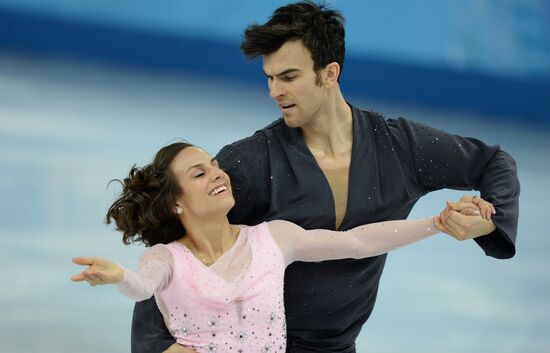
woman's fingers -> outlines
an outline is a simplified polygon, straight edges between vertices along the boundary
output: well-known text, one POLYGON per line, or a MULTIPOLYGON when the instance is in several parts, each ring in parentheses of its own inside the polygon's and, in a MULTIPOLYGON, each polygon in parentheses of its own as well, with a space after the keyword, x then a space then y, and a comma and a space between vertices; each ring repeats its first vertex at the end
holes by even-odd
POLYGON ((452 210, 459 212, 464 215, 474 215, 479 215, 486 220, 491 220, 492 215, 496 214, 496 210, 493 205, 489 202, 477 196, 463 196, 459 202, 453 202, 447 201, 447 207, 452 210), (474 209, 477 209, 477 214, 474 209))
POLYGON ((75 257, 72 259, 73 263, 80 265, 87 265, 89 266, 94 264, 95 262, 95 258, 93 257, 75 257))
POLYGON ((479 216, 480 214, 480 210, 477 205, 467 202, 455 202, 447 201, 447 207, 451 210, 459 212, 465 215, 474 216, 479 216))
POLYGON ((472 203, 478 206, 482 215, 483 218, 487 220, 491 219, 492 215, 496 213, 496 210, 492 204, 481 198, 477 196, 473 196, 472 199, 472 203))
POLYGON ((91 271, 87 271, 89 270, 85 271, 84 272, 86 280, 90 285, 95 286, 99 284, 103 284, 104 282, 99 275, 91 271))
MULTIPOLYGON (((78 265, 86 266, 90 266, 94 263, 92 258, 80 257, 76 257, 72 259, 72 262, 78 265)), ((82 272, 71 277, 71 280, 76 282, 83 281, 87 281, 86 270, 82 272)))
POLYGON ((446 213, 445 217, 441 217, 443 225, 449 230, 448 234, 449 234, 458 240, 464 240, 465 235, 463 227, 457 222, 454 218, 461 215, 457 212, 451 210, 446 213))
POLYGON ((78 274, 71 277, 71 280, 76 282, 85 281, 94 286, 97 284, 97 279, 95 275, 93 275, 86 270, 78 274))
POLYGON ((90 285, 94 286, 103 282, 94 269, 96 262, 94 257, 76 257, 71 260, 74 264, 85 266, 89 266, 84 271, 71 277, 71 280, 76 282, 83 281, 87 281, 90 285))
POLYGON ((480 210, 478 206, 472 203, 468 202, 455 202, 447 201, 447 206, 450 210, 458 212, 464 215, 474 216, 478 216, 481 215, 480 210))
POLYGON ((440 215, 434 222, 436 225, 436 227, 442 227, 444 232, 458 240, 462 240, 459 234, 456 232, 460 230, 460 227, 457 227, 455 222, 451 219, 453 213, 457 215, 457 212, 449 208, 447 208, 442 211, 440 215))
POLYGON ((80 274, 74 275, 71 277, 71 280, 76 282, 85 280, 85 278, 83 274, 81 272, 80 274))

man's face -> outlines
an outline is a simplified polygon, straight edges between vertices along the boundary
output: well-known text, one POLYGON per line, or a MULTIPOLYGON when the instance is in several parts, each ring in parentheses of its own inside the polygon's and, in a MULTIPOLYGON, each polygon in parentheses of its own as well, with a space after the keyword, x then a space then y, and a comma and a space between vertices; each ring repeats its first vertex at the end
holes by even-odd
POLYGON ((263 57, 263 70, 268 79, 268 83, 271 97, 276 101, 283 115, 284 120, 287 125, 291 127, 302 127, 312 121, 322 110, 327 101, 327 93, 325 88, 316 83, 316 74, 313 68, 314 64, 309 51, 299 40, 286 42, 278 51, 263 57))

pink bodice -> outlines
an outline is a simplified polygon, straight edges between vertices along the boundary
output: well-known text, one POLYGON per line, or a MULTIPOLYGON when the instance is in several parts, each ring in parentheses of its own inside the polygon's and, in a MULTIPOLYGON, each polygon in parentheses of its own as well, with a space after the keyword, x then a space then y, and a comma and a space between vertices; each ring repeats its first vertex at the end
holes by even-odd
POLYGON ((234 256, 235 251, 245 252, 238 256, 243 257, 249 249, 251 256, 246 266, 230 281, 216 273, 213 268, 204 266, 182 243, 174 242, 166 245, 172 255, 174 263, 172 279, 166 288, 155 294, 157 302, 165 318, 168 329, 180 344, 193 348, 199 352, 248 352, 252 353, 265 352, 285 352, 286 346, 283 294, 283 281, 285 266, 283 255, 273 239, 266 222, 254 227, 242 227, 238 240, 230 250, 219 259, 220 263, 234 256))

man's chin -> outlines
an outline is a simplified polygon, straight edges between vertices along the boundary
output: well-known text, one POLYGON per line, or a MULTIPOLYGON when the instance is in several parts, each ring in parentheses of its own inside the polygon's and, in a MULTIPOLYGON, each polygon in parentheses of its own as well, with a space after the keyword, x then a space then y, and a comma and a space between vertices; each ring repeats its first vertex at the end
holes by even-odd
POLYGON ((283 115, 283 119, 286 125, 291 128, 297 128, 301 126, 298 119, 289 117, 285 115, 283 115))

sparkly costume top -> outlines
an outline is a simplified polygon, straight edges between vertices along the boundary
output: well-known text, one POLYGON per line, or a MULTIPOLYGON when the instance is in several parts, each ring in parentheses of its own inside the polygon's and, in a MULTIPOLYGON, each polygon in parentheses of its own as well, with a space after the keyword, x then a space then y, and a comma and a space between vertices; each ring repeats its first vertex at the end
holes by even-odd
POLYGON ((117 285, 121 292, 137 301, 144 300, 154 295, 169 330, 179 343, 200 353, 244 352, 286 352, 286 330, 283 300, 283 284, 285 267, 295 261, 314 261, 375 256, 426 237, 436 232, 432 219, 410 221, 390 221, 361 226, 345 232, 325 230, 306 230, 288 221, 273 221, 252 227, 242 226, 237 241, 209 268, 199 260, 181 242, 173 242, 166 245, 158 244, 147 250, 140 260, 138 273, 124 269, 124 280, 117 285))

